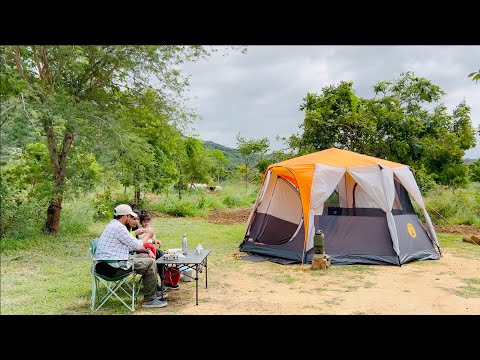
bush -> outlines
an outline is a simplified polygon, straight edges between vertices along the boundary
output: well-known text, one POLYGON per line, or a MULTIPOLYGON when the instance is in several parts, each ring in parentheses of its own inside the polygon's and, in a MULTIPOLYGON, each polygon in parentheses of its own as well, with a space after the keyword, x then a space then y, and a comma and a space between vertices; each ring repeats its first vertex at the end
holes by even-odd
POLYGON ((480 184, 476 183, 469 183, 466 189, 458 189, 454 191, 448 188, 442 186, 438 186, 431 190, 425 197, 425 202, 429 213, 434 223, 446 225, 455 224, 463 224, 480 226, 480 184))
POLYGON ((242 201, 243 199, 236 195, 229 195, 224 198, 223 203, 224 204, 228 207, 230 208, 237 207, 241 206, 244 201, 242 201))
POLYGON ((94 218, 94 211, 91 205, 86 199, 84 199, 71 202, 64 202, 62 209, 60 227, 60 234, 79 234, 86 233, 94 218))
POLYGON ((44 200, 39 200, 28 198, 24 192, 14 192, 3 183, 0 187, 0 191, 2 214, 0 221, 0 237, 3 238, 7 237, 15 239, 27 239, 38 236, 40 234, 46 219, 48 203, 44 200))
POLYGON ((195 202, 186 200, 173 200, 169 202, 164 202, 150 205, 152 210, 161 212, 167 214, 180 217, 193 217, 198 215, 199 213, 197 205, 195 202))

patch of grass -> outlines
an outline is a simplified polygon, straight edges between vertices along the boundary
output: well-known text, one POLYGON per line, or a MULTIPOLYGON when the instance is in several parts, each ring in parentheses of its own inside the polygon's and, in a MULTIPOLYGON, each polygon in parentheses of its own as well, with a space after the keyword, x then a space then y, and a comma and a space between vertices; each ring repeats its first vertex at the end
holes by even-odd
POLYGON ((336 305, 340 305, 342 300, 338 298, 330 298, 326 300, 325 299, 325 304, 329 305, 327 306, 336 305))
POLYGON ((460 287, 455 290, 454 289, 454 294, 461 297, 468 298, 476 298, 480 297, 480 288, 475 287, 470 285, 469 285, 465 287, 460 287))
POLYGON ((373 267, 369 265, 334 265, 330 268, 333 273, 350 277, 352 273, 359 274, 372 274, 374 271, 373 267))
POLYGON ((371 282, 368 281, 363 284, 363 288, 367 288, 366 289, 373 287, 375 284, 371 282))
POLYGON ((469 278, 467 279, 463 279, 464 282, 468 284, 480 284, 480 278, 469 278))
POLYGON ((347 287, 346 285, 346 289, 345 292, 349 292, 356 291, 359 287, 360 286, 352 285, 348 285, 347 287))
POLYGON ((465 242, 462 241, 462 235, 452 234, 438 234, 439 242, 441 248, 445 247, 449 249, 454 255, 470 259, 476 259, 480 258, 480 246, 478 245, 465 242))
POLYGON ((299 278, 296 278, 288 274, 274 274, 274 276, 272 276, 272 278, 275 282, 280 283, 291 284, 295 282, 299 278))
POLYGON ((315 277, 320 277, 324 276, 329 275, 328 270, 322 269, 312 269, 310 273, 310 275, 314 276, 315 277))

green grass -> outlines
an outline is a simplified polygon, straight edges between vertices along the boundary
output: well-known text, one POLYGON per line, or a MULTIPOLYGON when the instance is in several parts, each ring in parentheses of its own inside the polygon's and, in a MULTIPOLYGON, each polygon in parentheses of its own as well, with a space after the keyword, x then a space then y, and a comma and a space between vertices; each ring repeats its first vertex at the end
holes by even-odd
POLYGON ((478 259, 480 256, 480 245, 469 243, 462 241, 462 236, 454 234, 439 234, 438 239, 439 237, 440 248, 447 247, 456 255, 465 258, 474 259, 478 259))

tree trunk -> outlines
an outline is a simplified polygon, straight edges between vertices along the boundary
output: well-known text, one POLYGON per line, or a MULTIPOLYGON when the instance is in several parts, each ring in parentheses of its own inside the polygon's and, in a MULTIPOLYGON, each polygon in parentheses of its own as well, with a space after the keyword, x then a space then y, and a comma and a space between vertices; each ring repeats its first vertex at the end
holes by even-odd
POLYGON ((45 117, 43 120, 45 132, 47 136, 49 153, 53 171, 54 173, 54 192, 47 211, 47 220, 45 224, 46 231, 53 234, 57 234, 59 230, 61 211, 63 200, 66 170, 67 156, 71 148, 73 141, 75 135, 71 132, 66 132, 64 136, 62 146, 60 150, 57 147, 57 142, 51 119, 45 117))
POLYGON ((134 174, 134 203, 137 209, 138 208, 139 208, 141 192, 140 194, 140 182, 141 178, 140 177, 140 172, 137 165, 134 174))
POLYGON ((47 211, 47 219, 45 224, 45 228, 47 232, 54 234, 58 234, 59 228, 61 213, 63 199, 57 199, 59 198, 56 199, 51 201, 47 211))
POLYGON ((140 201, 140 197, 141 193, 140 192, 140 188, 136 186, 135 189, 134 199, 134 203, 136 208, 139 208, 140 201))

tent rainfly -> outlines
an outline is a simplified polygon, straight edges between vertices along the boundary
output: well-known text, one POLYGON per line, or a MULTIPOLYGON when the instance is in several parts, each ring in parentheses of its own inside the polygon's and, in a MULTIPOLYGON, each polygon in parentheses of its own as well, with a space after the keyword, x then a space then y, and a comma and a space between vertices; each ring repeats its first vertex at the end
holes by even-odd
POLYGON ((264 175, 262 185, 248 220, 244 239, 240 246, 240 251, 292 260, 296 262, 310 263, 313 255, 313 237, 316 229, 321 229, 325 235, 325 253, 330 255, 333 264, 390 264, 399 265, 415 260, 438 259, 441 254, 436 234, 413 174, 408 166, 340 149, 331 148, 270 165, 264 175), (423 213, 427 225, 425 230, 411 203, 409 195, 414 199, 423 213))

